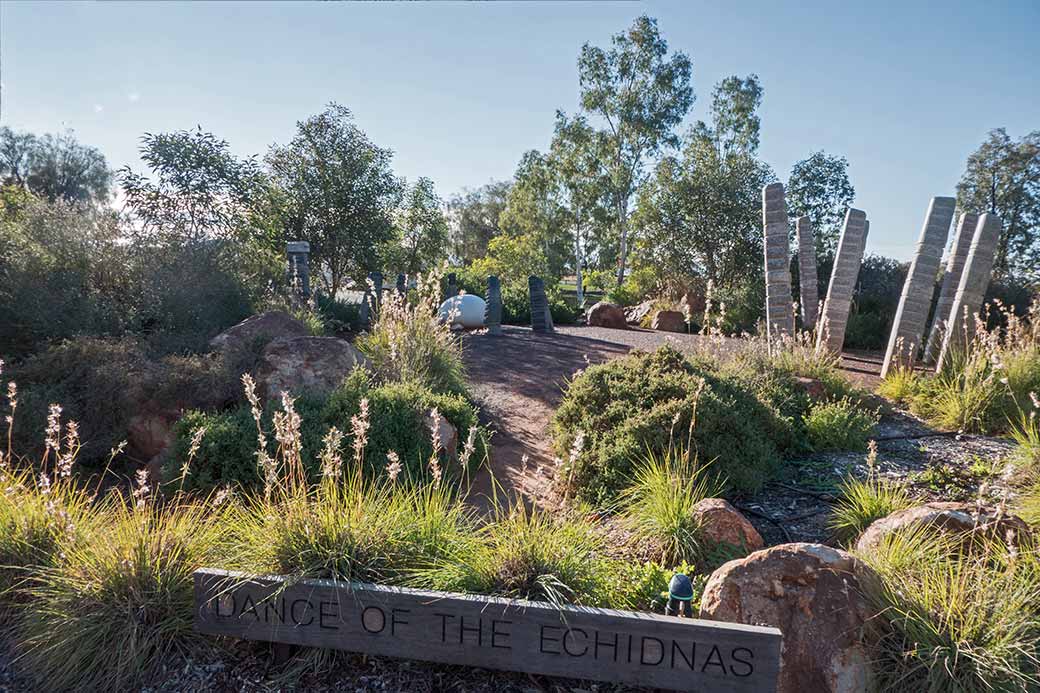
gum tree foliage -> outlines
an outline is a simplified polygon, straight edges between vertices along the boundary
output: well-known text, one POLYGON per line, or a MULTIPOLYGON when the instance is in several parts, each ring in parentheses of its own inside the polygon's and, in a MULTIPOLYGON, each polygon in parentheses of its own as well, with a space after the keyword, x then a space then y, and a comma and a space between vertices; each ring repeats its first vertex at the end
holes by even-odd
POLYGON ((118 172, 128 208, 139 223, 144 236, 160 244, 196 246, 207 240, 232 240, 247 226, 254 216, 256 201, 264 189, 264 178, 254 157, 242 160, 231 154, 228 142, 199 129, 154 134, 146 133, 141 139, 140 156, 151 170, 151 177, 133 172, 128 165, 118 172))
POLYGON ((273 145, 265 159, 271 175, 281 194, 278 215, 285 238, 309 241, 315 279, 334 296, 349 278, 359 282, 378 264, 380 251, 394 238, 393 217, 402 200, 403 182, 395 177, 390 167, 392 151, 376 146, 354 122, 350 109, 332 102, 324 111, 298 123, 296 136, 285 146, 273 145))
POLYGON ((485 255, 491 240, 503 232, 498 220, 506 205, 509 192, 512 186, 512 181, 492 181, 474 190, 464 190, 462 194, 454 196, 448 203, 448 210, 450 217, 450 244, 454 258, 465 264, 485 255))
POLYGON ((755 157, 758 144, 759 121, 756 110, 761 101, 762 91, 755 74, 745 78, 729 77, 714 88, 710 123, 699 122, 687 133, 679 157, 665 157, 656 167, 651 178, 640 191, 635 218, 640 232, 637 249, 639 266, 654 267, 659 276, 683 284, 695 278, 711 280, 720 288, 735 288, 760 279, 762 273, 761 187, 776 178, 770 168, 755 157))
POLYGON ((840 228, 847 209, 854 202, 855 190, 848 177, 848 160, 844 157, 817 151, 794 165, 785 191, 788 213, 790 217, 809 216, 813 224, 817 256, 819 260, 832 257, 835 251, 840 228))
POLYGON ((985 212, 998 214, 1003 224, 1003 230, 997 248, 994 270, 998 275, 1020 275, 1027 280, 1040 281, 1040 179, 1040 131, 1031 132, 1017 141, 1012 139, 1003 128, 991 130, 986 141, 968 158, 965 171, 957 187, 957 203, 961 209, 981 213, 985 212))
POLYGON ((588 266, 600 266, 608 254, 603 251, 605 245, 602 231, 610 225, 610 217, 606 172, 596 152, 596 133, 583 116, 569 118, 558 110, 550 154, 550 164, 556 175, 562 204, 569 223, 573 249, 573 266, 576 277, 577 302, 583 304, 583 271, 588 266))
POLYGON ((28 133, 17 133, 6 126, 0 129, 0 184, 22 187, 48 202, 63 201, 75 204, 82 203, 103 204, 110 196, 114 176, 100 150, 77 142, 71 130, 57 135, 49 134, 38 136, 28 133))
POLYGON ((433 180, 421 176, 413 185, 408 186, 402 207, 398 212, 396 221, 400 238, 394 244, 394 259, 390 262, 401 271, 410 274, 428 271, 447 255, 448 225, 442 210, 442 202, 435 192, 433 180))
POLYGON ((629 249, 629 208, 634 194, 645 177, 645 165, 664 148, 678 144, 674 130, 695 100, 691 84, 691 62, 685 54, 677 53, 669 56, 667 43, 660 35, 656 20, 643 15, 625 32, 614 36, 609 51, 585 43, 578 61, 581 105, 583 110, 596 121, 597 130, 595 140, 597 155, 606 171, 610 201, 617 230, 617 284, 624 281, 629 249))
MULTIPOLYGON (((522 258, 525 266, 538 266, 544 268, 538 275, 550 283, 562 276, 571 256, 571 240, 569 234, 569 222, 561 191, 557 172, 553 167, 551 157, 536 150, 530 150, 523 155, 514 176, 514 182, 507 199, 507 206, 499 218, 505 234, 514 241, 510 257, 522 258), (534 261, 531 253, 541 254, 543 261, 534 261)), ((503 251, 507 246, 503 241, 492 247, 503 251)), ((517 277, 521 274, 517 268, 509 273, 517 277)))

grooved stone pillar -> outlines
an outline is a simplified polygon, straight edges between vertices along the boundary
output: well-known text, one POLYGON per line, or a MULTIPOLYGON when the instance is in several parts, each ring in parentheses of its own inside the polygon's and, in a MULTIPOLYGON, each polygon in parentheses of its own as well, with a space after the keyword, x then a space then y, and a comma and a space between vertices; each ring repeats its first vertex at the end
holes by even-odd
POLYGON ((396 281, 396 289, 397 293, 401 294, 405 294, 407 289, 407 278, 406 274, 398 273, 396 281))
POLYGON ((817 351, 824 349, 836 355, 841 353, 852 299, 863 255, 869 226, 864 211, 852 208, 848 208, 839 239, 818 333, 817 351))
POLYGON ((770 344, 784 336, 791 336, 794 332, 794 320, 792 300, 788 235, 789 231, 783 184, 773 183, 764 187, 762 192, 763 208, 767 335, 770 344))
POLYGON ((906 278, 894 320, 881 373, 882 378, 886 376, 891 368, 913 367, 917 354, 922 342, 934 291, 934 286, 955 208, 955 199, 950 197, 933 197, 930 203, 918 241, 917 248, 906 278))
POLYGON ((799 253, 799 275, 801 310, 803 318, 802 323, 804 329, 811 330, 815 327, 819 311, 818 282, 814 233, 811 220, 808 216, 801 216, 796 221, 796 231, 799 253))
POLYGON ((554 328, 545 290, 543 280, 533 274, 529 279, 529 285, 531 320, 532 330, 541 332, 553 332, 554 328))
POLYGON ((309 271, 309 259, 310 249, 309 242, 303 241, 291 241, 286 244, 288 266, 287 270, 289 279, 302 298, 310 298, 309 271))
POLYGON ((960 218, 947 260, 939 296, 924 352, 923 359, 926 364, 934 364, 942 345, 943 335, 949 319, 952 306, 978 221, 978 215, 973 213, 963 213, 960 218))
POLYGON ((456 273, 448 273, 446 279, 446 299, 450 299, 458 294, 456 273))
POLYGON ((974 317, 981 309, 984 297, 990 281, 996 248, 1002 228, 998 215, 986 213, 979 217, 952 306, 948 325, 936 363, 936 371, 941 370, 944 360, 949 357, 952 351, 965 345, 974 333, 974 317))
POLYGON ((502 305, 501 290, 499 278, 494 275, 489 275, 487 279, 487 288, 484 319, 485 326, 489 335, 501 335, 502 331, 501 327, 502 305))

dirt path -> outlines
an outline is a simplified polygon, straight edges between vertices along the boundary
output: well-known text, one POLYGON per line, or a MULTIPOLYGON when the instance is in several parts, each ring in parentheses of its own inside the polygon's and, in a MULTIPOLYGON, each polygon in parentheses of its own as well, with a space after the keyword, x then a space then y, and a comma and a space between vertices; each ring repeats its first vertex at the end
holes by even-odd
MULTIPOLYGON (((705 344, 701 336, 658 332, 640 329, 620 330, 592 327, 558 327, 554 334, 537 334, 525 328, 507 326, 498 338, 481 333, 464 336, 464 352, 472 391, 481 408, 482 422, 493 431, 490 468, 481 469, 474 480, 471 500, 484 511, 491 509, 494 497, 521 498, 538 505, 546 505, 556 462, 551 446, 550 418, 562 398, 567 379, 591 363, 600 363, 626 354, 633 349, 652 350, 663 344, 669 344, 684 352, 692 352, 705 344)), ((875 355, 847 354, 842 364, 849 376, 861 386, 874 387, 881 362, 875 355)), ((723 348, 738 348, 741 340, 732 339, 723 341, 723 348)))

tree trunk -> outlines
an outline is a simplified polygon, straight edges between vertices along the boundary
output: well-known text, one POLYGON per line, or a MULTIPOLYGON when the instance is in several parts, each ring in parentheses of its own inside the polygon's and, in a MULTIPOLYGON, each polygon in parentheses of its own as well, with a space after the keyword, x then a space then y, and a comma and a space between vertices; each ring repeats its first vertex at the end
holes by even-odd
POLYGON ((627 258, 628 246, 628 231, 627 208, 627 201, 620 201, 618 205, 619 225, 619 242, 618 263, 617 286, 620 287, 624 282, 627 258))
POLYGON ((576 225, 575 230, 575 257, 576 261, 575 265, 576 275, 576 295, 577 303, 579 308, 583 307, 584 299, 582 269, 583 265, 583 256, 581 244, 581 236, 580 225, 576 225))

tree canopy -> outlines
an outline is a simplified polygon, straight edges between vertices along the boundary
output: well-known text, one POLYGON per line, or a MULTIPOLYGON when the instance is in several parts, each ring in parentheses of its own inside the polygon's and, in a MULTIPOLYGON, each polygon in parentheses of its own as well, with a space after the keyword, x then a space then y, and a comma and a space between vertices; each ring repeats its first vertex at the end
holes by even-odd
POLYGON ((37 136, 30 133, 17 133, 7 127, 0 127, 0 184, 19 186, 50 202, 61 200, 71 203, 103 204, 110 199, 113 180, 113 174, 100 150, 78 142, 72 132, 37 136))
POLYGON ((792 217, 809 216, 813 224, 817 255, 821 258, 832 256, 835 252, 841 225, 848 207, 852 205, 855 197, 855 190, 848 177, 848 160, 844 157, 817 151, 794 165, 785 191, 788 213, 792 217))

